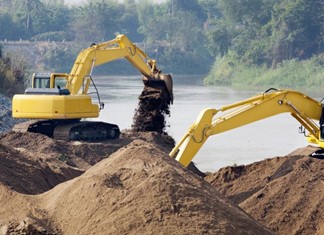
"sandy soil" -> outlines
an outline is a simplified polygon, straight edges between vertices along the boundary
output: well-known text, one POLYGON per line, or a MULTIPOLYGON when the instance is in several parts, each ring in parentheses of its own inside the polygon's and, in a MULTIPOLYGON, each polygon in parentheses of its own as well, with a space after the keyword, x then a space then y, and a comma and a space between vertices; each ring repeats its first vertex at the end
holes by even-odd
POLYGON ((324 234, 324 160, 309 157, 317 148, 309 146, 294 151, 285 157, 277 157, 254 163, 246 166, 228 167, 220 169, 218 172, 208 175, 205 179, 213 185, 215 189, 225 195, 244 210, 265 226, 269 228, 276 234, 324 234))
POLYGON ((111 142, 96 143, 62 142, 38 134, 10 132, 0 137, 0 215, 0 234, 186 234, 272 234, 269 231, 218 192, 202 178, 182 166, 166 154, 173 146, 173 139, 166 135, 151 132, 131 134, 123 134, 121 139, 111 142))

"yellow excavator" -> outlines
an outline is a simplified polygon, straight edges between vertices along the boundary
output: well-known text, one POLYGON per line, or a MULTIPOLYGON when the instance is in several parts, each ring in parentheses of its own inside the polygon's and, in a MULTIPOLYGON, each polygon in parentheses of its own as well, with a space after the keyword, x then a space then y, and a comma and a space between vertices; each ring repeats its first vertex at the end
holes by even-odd
POLYGON ((145 85, 155 88, 167 95, 167 100, 168 104, 173 103, 172 78, 170 74, 164 74, 157 68, 156 61, 149 59, 145 53, 133 43, 124 35, 118 35, 115 39, 105 42, 97 44, 93 44, 79 53, 69 74, 65 73, 51 73, 43 74, 35 73, 32 78, 32 87, 27 89, 24 94, 18 94, 13 97, 12 108, 12 113, 13 117, 17 118, 38 119, 16 125, 13 129, 16 131, 41 133, 55 138, 71 140, 111 139, 119 137, 120 131, 117 125, 103 122, 87 121, 81 121, 82 118, 94 118, 99 116, 99 113, 103 106, 99 98, 99 104, 93 104, 91 96, 87 93, 92 82, 95 88, 91 75, 94 67, 119 59, 126 59, 143 75, 142 79, 145 85))
POLYGON ((279 90, 271 88, 263 93, 233 104, 224 106, 219 109, 208 108, 201 111, 199 115, 186 134, 180 140, 169 154, 184 166, 187 167, 196 154, 210 136, 219 134, 275 115, 283 113, 288 113, 298 121, 301 125, 301 132, 305 134, 306 138, 309 143, 315 144, 324 149, 324 125, 323 104, 297 91, 291 90, 279 90), (220 112, 224 113, 217 116, 220 112))

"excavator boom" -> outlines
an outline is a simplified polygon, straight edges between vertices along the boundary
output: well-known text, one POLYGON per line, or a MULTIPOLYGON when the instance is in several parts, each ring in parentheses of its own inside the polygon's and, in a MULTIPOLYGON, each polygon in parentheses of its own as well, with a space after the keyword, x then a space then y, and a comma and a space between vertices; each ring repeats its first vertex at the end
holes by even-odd
MULTIPOLYGON (((122 58, 124 58, 130 62, 143 76, 143 82, 148 85, 159 88, 166 88, 170 96, 170 102, 173 102, 172 80, 171 76, 161 76, 160 72, 156 67, 156 61, 149 59, 147 55, 124 35, 119 35, 114 39, 103 43, 93 44, 88 48, 81 51, 76 60, 67 79, 67 87, 73 95, 78 94, 83 86, 84 80, 79 78, 84 78, 91 75, 93 68, 100 65, 122 58)), ((82 92, 86 94, 87 90, 82 92)))
POLYGON ((186 134, 181 139, 169 154, 172 158, 173 157, 183 165, 187 166, 209 137, 227 131, 282 113, 289 113, 308 131, 307 140, 324 148, 324 142, 322 142, 320 134, 320 127, 313 120, 320 120, 322 113, 322 104, 319 102, 299 92, 291 90, 276 90, 271 92, 268 91, 262 94, 254 96, 248 99, 229 105, 224 106, 219 109, 215 109, 209 108, 201 111, 201 112, 186 134), (224 114, 217 117, 216 115, 223 112, 224 114))

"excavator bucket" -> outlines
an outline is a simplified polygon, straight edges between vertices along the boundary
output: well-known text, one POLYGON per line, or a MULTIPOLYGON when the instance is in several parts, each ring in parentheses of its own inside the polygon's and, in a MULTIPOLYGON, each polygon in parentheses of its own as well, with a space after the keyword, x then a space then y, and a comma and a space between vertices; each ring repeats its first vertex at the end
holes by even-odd
POLYGON ((170 98, 170 101, 172 105, 173 103, 173 80, 171 75, 169 74, 160 74, 160 80, 164 81, 165 85, 166 88, 169 94, 170 98))
POLYGON ((169 98, 169 103, 173 104, 173 80, 171 75, 169 74, 158 74, 157 76, 153 77, 143 77, 143 81, 145 85, 156 89, 165 90, 167 91, 169 98))

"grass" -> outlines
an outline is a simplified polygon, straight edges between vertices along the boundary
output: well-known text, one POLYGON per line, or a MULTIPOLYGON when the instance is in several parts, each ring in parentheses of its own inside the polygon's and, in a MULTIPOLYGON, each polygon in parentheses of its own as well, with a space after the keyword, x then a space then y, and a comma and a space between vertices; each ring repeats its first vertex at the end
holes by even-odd
POLYGON ((265 66, 257 66, 253 65, 248 66, 238 62, 233 56, 227 56, 217 59, 210 72, 204 80, 204 83, 208 85, 223 85, 232 86, 238 88, 265 88, 274 87, 282 89, 313 89, 318 90, 324 88, 324 55, 319 56, 315 56, 311 59, 302 61, 294 60, 284 61, 278 65, 276 69, 270 69, 265 66))

